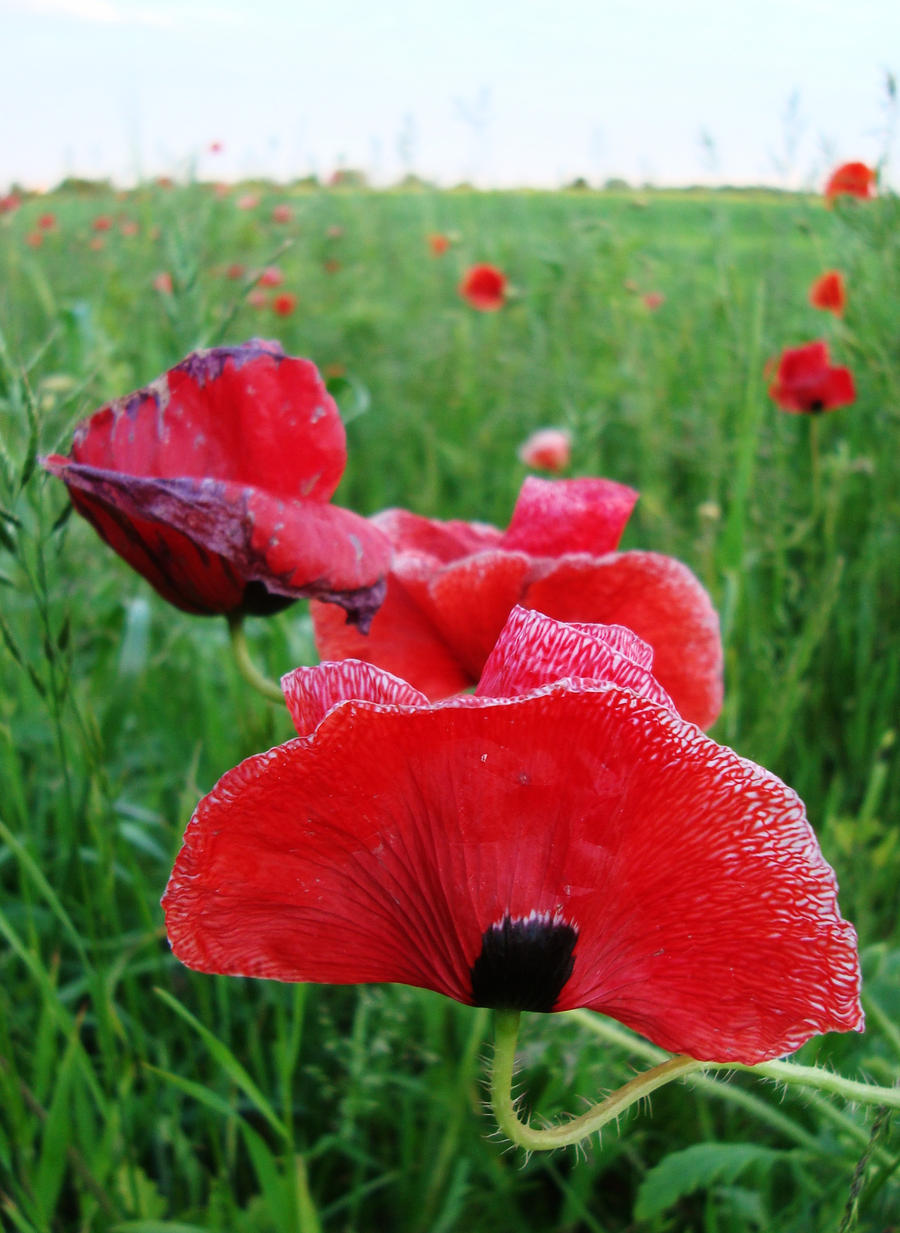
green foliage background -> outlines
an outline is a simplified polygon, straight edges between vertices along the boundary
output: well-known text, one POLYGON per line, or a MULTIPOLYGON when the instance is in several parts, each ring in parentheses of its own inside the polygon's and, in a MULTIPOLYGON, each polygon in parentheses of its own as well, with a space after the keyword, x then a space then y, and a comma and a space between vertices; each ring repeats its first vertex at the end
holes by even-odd
MULTIPOLYGON (((574 433, 573 474, 605 474, 642 491, 623 544, 679 555, 709 587, 721 615, 726 651, 726 706, 713 734, 797 787, 840 882, 842 911, 858 925, 865 975, 866 1035, 813 1040, 800 1055, 882 1083, 896 1082, 900 1060, 897 719, 900 591, 899 202, 889 195, 865 204, 774 195, 377 193, 263 185, 254 211, 197 184, 170 189, 150 184, 122 198, 61 191, 0 218, 0 1203, 5 1227, 26 1232, 120 1230, 132 1233, 492 1230, 877 1230, 899 1222, 896 1130, 884 1119, 862 1169, 874 1116, 811 1095, 779 1094, 746 1076, 674 1086, 585 1154, 523 1159, 492 1137, 480 1079, 488 1016, 409 988, 297 988, 191 975, 169 956, 158 902, 192 806, 228 767, 292 733, 287 714, 249 693, 229 659, 225 624, 170 610, 67 509, 64 489, 34 466, 37 452, 67 451, 74 424, 105 401, 147 382, 198 345, 273 336, 329 373, 348 426, 349 464, 337 500, 366 514, 395 503, 429 515, 507 522, 524 472, 515 450, 533 428, 562 425, 574 433), (819 337, 855 372, 857 403, 815 421, 782 413, 768 400, 763 366, 783 348, 819 337), (464 268, 482 260, 506 271, 514 293, 499 314, 475 314, 455 292, 464 268), (277 262, 300 304, 290 318, 248 304, 254 271, 277 262), (827 267, 845 272, 850 304, 842 322, 807 305, 808 284, 827 267), (24 240, 47 210, 58 220, 36 249, 24 240), (426 242, 432 231, 452 236, 450 252, 434 259, 426 242), (289 201, 294 221, 273 223, 272 205, 289 201), (172 273, 172 295, 153 290, 155 274, 172 273), (234 261, 251 271, 242 282, 224 276, 234 261), (666 295, 657 312, 642 302, 649 290, 666 295)), ((638 1044, 600 1042, 587 1015, 531 1017, 521 1042, 527 1104, 548 1118, 621 1083, 640 1062, 638 1044)), ((249 628, 255 654, 273 676, 315 656, 303 604, 249 628)))

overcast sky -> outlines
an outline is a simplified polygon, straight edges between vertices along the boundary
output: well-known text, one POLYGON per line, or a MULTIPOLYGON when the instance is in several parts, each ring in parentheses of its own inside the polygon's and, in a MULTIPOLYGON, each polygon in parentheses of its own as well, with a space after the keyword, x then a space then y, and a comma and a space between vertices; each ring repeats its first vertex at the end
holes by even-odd
MULTIPOLYGON (((394 180, 410 169, 446 185, 466 178, 482 185, 556 185, 582 175, 595 184, 615 175, 636 183, 755 182, 818 187, 832 164, 856 158, 875 164, 888 147, 887 72, 900 73, 900 2, 887 0, 456 0, 443 6, 423 0, 0 0, 0 116, 0 192, 13 181, 47 188, 67 174, 110 177, 122 182, 163 173, 232 179, 257 173, 283 179, 361 166, 378 182, 394 180)), ((897 183, 900 143, 894 130, 889 178, 897 183)))

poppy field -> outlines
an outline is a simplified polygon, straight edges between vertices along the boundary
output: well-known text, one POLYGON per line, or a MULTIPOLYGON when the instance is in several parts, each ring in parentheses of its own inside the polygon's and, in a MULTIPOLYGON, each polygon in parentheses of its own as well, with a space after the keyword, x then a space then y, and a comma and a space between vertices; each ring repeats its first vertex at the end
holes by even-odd
POLYGON ((900 781, 897 752, 900 585, 900 202, 863 163, 844 163, 816 193, 368 191, 357 183, 225 186, 152 182, 122 194, 75 182, 43 197, 0 197, 0 1224, 21 1233, 347 1233, 775 1231, 884 1231, 900 1224, 900 781))

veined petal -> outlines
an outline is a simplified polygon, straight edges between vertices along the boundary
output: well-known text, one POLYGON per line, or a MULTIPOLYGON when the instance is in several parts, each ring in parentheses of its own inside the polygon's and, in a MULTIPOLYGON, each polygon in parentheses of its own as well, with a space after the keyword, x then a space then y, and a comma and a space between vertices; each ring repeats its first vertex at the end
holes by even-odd
POLYGON ((679 561, 666 555, 635 550, 596 558, 578 556, 564 557, 553 563, 527 587, 521 603, 562 621, 592 621, 626 626, 653 648, 653 675, 670 696, 682 717, 702 727, 709 727, 718 716, 722 702, 722 653, 718 619, 708 594, 690 570, 679 561))
POLYGON ((545 480, 531 475, 524 481, 508 528, 502 538, 501 545, 507 551, 523 551, 534 557, 556 557, 561 554, 586 553, 599 555, 614 551, 639 495, 634 489, 607 479, 585 478, 566 480, 545 480))
POLYGON ((354 700, 393 705, 428 707, 428 698, 401 679, 369 663, 351 659, 346 659, 339 662, 326 662, 313 667, 301 666, 282 676, 281 683, 287 705, 299 736, 306 736, 312 733, 331 708, 339 703, 354 700))

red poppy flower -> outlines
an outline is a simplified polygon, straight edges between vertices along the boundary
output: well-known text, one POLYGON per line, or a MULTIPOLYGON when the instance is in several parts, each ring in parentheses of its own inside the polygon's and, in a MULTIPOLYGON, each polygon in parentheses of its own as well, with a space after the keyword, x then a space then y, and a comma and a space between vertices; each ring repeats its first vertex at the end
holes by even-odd
POLYGON ((831 270, 826 272, 816 279, 810 288, 809 295, 809 302, 813 307, 832 312, 838 316, 842 316, 846 303, 846 292, 844 279, 840 272, 831 270))
POLYGON ((39 231, 31 231, 25 237, 25 241, 31 248, 39 248, 43 244, 44 236, 43 232, 39 231))
POLYGON ((567 430, 550 428, 539 430, 529 436, 519 450, 519 458, 527 466, 552 472, 559 472, 567 468, 571 460, 571 435, 567 430))
POLYGON ((428 235, 428 242, 432 255, 436 256, 440 256, 446 253, 450 246, 450 239, 445 235, 436 233, 428 235))
POLYGON ((407 683, 365 663, 350 661, 294 670, 282 683, 300 737, 240 764, 201 801, 187 829, 163 902, 171 945, 182 962, 201 971, 290 981, 403 983, 437 991, 462 1003, 543 1012, 585 1007, 613 1016, 666 1049, 705 1060, 753 1064, 792 1051, 818 1032, 862 1028, 855 932, 839 915, 835 882, 795 793, 770 773, 710 740, 678 716, 648 669, 649 650, 627 630, 563 625, 538 613, 516 611, 493 652, 479 693, 433 707, 407 683))
POLYGON ((823 191, 827 202, 831 202, 836 196, 847 195, 865 199, 874 197, 877 174, 875 170, 860 162, 848 162, 838 167, 830 176, 823 191))
POLYGON ((171 295, 173 292, 173 281, 171 273, 167 271, 163 271, 154 276, 152 283, 154 289, 160 293, 166 295, 171 295))
POLYGON ((37 228, 41 231, 47 231, 55 229, 57 225, 57 219, 55 213, 42 213, 37 220, 37 228))
POLYGON ((268 304, 268 297, 266 291, 261 288, 255 287, 246 295, 246 301, 248 305, 254 308, 259 309, 265 308, 268 304))
POLYGON ((654 311, 660 308, 665 301, 665 297, 662 292, 654 291, 643 295, 642 299, 645 306, 649 311, 654 311))
POLYGON ((284 275, 280 268, 276 266, 270 266, 263 269, 260 274, 258 280, 259 287, 273 287, 281 285, 284 281, 284 275))
POLYGON ((120 233, 124 236, 128 237, 132 237, 139 234, 140 226, 136 221, 130 220, 123 220, 119 226, 120 233))
POLYGON ((815 414, 853 403, 856 396, 852 375, 847 367, 834 367, 829 364, 827 346, 824 341, 815 341, 796 348, 786 348, 781 354, 775 380, 769 389, 769 394, 780 407, 789 412, 815 414))
POLYGON ((272 211, 272 220, 278 223, 288 223, 292 221, 293 216, 293 212, 289 204, 283 203, 275 205, 272 211))
POLYGON ((108 215, 100 215, 95 218, 92 225, 94 231, 99 232, 103 232, 111 230, 113 226, 113 219, 108 215))
POLYGON ((272 309, 277 315, 284 316, 290 316, 295 311, 297 304, 297 296, 292 293, 283 293, 274 297, 272 301, 272 309))
POLYGON ((605 479, 546 480, 528 476, 524 482, 507 531, 480 523, 432 521, 404 510, 387 510, 371 519, 393 542, 394 554, 385 601, 365 639, 346 629, 339 611, 326 604, 311 604, 317 648, 322 659, 353 658, 370 661, 405 679, 433 700, 448 696, 474 685, 513 605, 520 604, 566 621, 600 621, 628 626, 654 648, 656 676, 673 697, 681 715, 705 728, 717 718, 722 702, 722 651, 717 616, 707 593, 687 567, 670 556, 644 551, 615 551, 638 494, 630 488, 605 479))
POLYGON ((302 596, 318 595, 345 607, 351 619, 365 628, 383 593, 390 548, 383 534, 360 516, 328 504, 346 464, 345 433, 336 407, 312 362, 285 356, 278 344, 255 340, 242 345, 194 352, 152 384, 101 409, 76 430, 71 457, 53 455, 41 461, 46 469, 66 482, 74 507, 90 521, 103 539, 175 606, 194 613, 271 613, 302 596))
POLYGON ((231 280, 240 280, 244 278, 246 274, 246 267, 241 263, 234 262, 228 265, 225 270, 225 276, 231 280))
POLYGON ((473 307, 481 311, 497 311, 503 306, 506 294, 507 280, 504 274, 493 265, 481 264, 473 267, 467 272, 459 288, 459 293, 473 307))
POLYGON ((22 203, 21 196, 14 192, 12 193, 0 196, 0 214, 12 213, 19 209, 22 203))
POLYGON ((255 193, 246 193, 237 198, 236 204, 237 208, 243 211, 250 211, 254 209, 259 205, 260 199, 259 194, 255 193))

